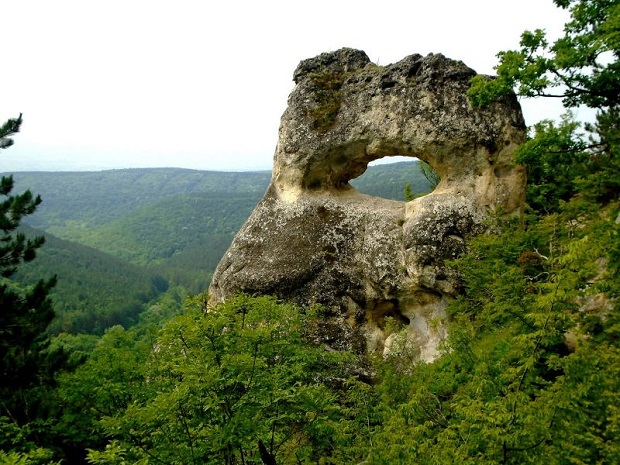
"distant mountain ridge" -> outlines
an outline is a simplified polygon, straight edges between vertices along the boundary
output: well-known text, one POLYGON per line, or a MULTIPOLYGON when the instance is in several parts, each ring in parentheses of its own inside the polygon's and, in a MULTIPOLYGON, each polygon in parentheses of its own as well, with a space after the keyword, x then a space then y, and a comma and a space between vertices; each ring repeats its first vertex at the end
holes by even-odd
POLYGON ((37 212, 28 219, 30 224, 46 230, 51 227, 55 226, 54 213, 61 212, 60 221, 71 219, 86 220, 93 224, 103 224, 126 215, 132 211, 170 196, 200 192, 237 192, 241 191, 250 195, 260 196, 264 191, 272 174, 268 171, 235 173, 229 172, 202 171, 172 168, 155 168, 149 169, 139 168, 90 172, 21 172, 14 174, 16 192, 27 188, 42 196, 44 203, 37 212))

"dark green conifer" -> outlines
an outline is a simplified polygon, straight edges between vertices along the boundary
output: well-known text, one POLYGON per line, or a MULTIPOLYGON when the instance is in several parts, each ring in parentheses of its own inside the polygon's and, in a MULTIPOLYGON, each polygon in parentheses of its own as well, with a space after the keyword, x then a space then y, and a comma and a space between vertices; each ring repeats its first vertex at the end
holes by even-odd
MULTIPOLYGON (((21 194, 12 194, 14 183, 12 176, 2 176, 0 180, 0 416, 18 425, 22 425, 32 419, 39 404, 38 395, 39 388, 49 382, 51 378, 48 368, 50 359, 46 350, 49 340, 45 330, 55 315, 48 294, 56 281, 55 277, 46 280, 42 279, 31 288, 23 289, 10 279, 20 264, 31 261, 35 258, 37 249, 43 245, 44 237, 28 238, 18 230, 23 217, 32 214, 41 202, 41 198, 27 191, 21 194)), ((12 136, 19 131, 22 121, 21 113, 18 118, 10 119, 0 126, 0 150, 13 146, 12 136)), ((0 447, 4 446, 0 439, 0 447)))

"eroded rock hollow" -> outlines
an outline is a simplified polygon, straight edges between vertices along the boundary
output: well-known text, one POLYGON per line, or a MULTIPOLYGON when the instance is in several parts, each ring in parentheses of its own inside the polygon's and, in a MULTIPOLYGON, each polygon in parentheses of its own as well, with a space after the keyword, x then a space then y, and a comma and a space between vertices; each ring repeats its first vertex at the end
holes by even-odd
POLYGON ((442 336, 446 304, 458 291, 458 278, 444 263, 465 252, 468 238, 485 230, 489 215, 512 215, 520 213, 524 200, 525 170, 513 163, 514 151, 525 140, 525 125, 516 96, 510 96, 483 109, 473 109, 466 94, 475 72, 462 63, 437 54, 413 55, 386 67, 374 65, 363 51, 343 49, 302 61, 294 72, 295 85, 281 120, 271 183, 266 193, 217 267, 209 292, 213 303, 237 293, 270 294, 305 305, 313 303, 323 304, 330 316, 322 337, 335 347, 390 351, 391 336, 386 326, 387 317, 401 324, 408 340, 426 361, 435 358, 442 336), (441 180, 434 192, 406 203, 372 197, 357 192, 348 182, 362 174, 372 160, 395 155, 416 157, 425 161, 440 175, 441 180))

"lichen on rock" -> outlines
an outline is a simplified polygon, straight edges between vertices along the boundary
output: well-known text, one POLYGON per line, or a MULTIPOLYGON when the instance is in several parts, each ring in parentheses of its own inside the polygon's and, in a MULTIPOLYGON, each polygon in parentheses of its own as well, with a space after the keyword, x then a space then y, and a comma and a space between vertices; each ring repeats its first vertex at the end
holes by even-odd
POLYGON ((240 291, 259 294, 271 294, 303 304, 320 303, 328 310, 332 346, 383 351, 390 342, 385 318, 394 317, 407 326, 407 334, 418 345, 421 359, 434 359, 443 330, 446 302, 458 292, 458 278, 444 263, 465 252, 468 238, 485 230, 489 215, 519 215, 524 203, 525 174, 523 167, 513 164, 514 150, 525 141, 525 127, 520 107, 514 94, 482 109, 473 109, 466 94, 475 72, 460 62, 438 54, 409 56, 385 68, 371 63, 364 52, 345 48, 302 61, 294 72, 295 86, 281 121, 271 183, 265 195, 235 239, 216 269, 210 289, 211 301, 220 301, 240 291), (348 182, 362 174, 372 160, 395 155, 416 157, 425 161, 440 175, 441 181, 433 193, 406 203, 367 196, 356 191, 348 182))

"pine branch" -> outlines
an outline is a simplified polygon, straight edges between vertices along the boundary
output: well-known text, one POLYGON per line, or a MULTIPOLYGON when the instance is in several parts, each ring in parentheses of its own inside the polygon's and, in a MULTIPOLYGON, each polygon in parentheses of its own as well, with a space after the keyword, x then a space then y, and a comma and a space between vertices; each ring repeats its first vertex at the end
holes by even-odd
POLYGON ((20 113, 19 117, 10 119, 5 122, 0 128, 0 149, 5 149, 13 145, 14 141, 9 137, 15 134, 19 131, 22 121, 22 114, 20 113))

